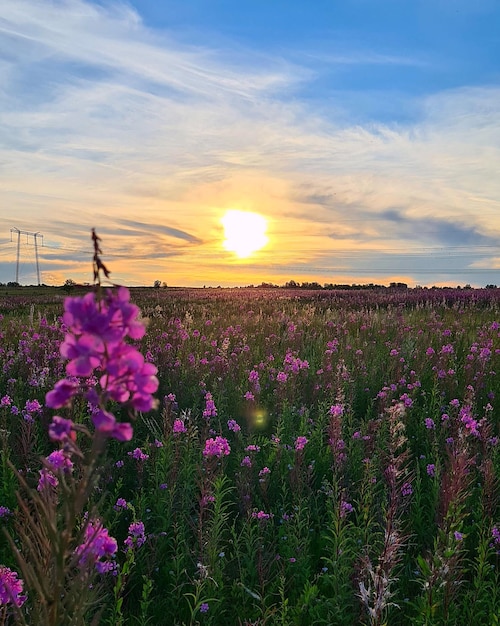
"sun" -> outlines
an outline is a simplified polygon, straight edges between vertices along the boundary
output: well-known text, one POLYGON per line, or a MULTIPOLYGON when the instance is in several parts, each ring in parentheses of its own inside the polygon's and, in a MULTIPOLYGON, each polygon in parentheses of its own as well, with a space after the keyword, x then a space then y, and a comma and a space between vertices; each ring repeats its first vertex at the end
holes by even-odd
POLYGON ((256 213, 238 210, 227 210, 221 221, 224 228, 225 239, 223 245, 226 250, 233 252, 240 258, 247 258, 253 253, 262 248, 268 243, 268 237, 266 236, 267 226, 267 221, 263 216, 256 213))

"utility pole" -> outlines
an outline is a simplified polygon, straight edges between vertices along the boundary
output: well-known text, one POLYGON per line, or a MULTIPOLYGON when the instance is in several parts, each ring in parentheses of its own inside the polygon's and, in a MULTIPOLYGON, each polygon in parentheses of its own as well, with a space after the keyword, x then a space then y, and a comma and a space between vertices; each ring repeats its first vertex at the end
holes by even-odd
POLYGON ((42 238, 42 247, 43 245, 43 236, 38 232, 34 232, 24 231, 14 227, 15 228, 11 228, 11 241, 12 239, 12 232, 17 233, 17 244, 16 267, 16 283, 19 283, 19 273, 20 251, 20 247, 21 235, 27 235, 27 243, 30 236, 34 238, 36 265, 38 285, 39 287, 41 283, 39 263, 38 246, 38 237, 42 238))

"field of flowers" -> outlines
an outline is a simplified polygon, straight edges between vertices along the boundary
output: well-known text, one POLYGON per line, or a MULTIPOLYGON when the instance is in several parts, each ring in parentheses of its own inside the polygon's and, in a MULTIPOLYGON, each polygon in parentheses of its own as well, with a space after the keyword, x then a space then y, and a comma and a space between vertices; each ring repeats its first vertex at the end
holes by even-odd
POLYGON ((500 623, 500 504, 499 500, 500 290, 306 291, 285 290, 147 289, 132 291, 131 301, 123 288, 94 299, 95 295, 0 297, 0 527, 0 624, 65 625, 93 624, 208 625, 491 625, 500 623))

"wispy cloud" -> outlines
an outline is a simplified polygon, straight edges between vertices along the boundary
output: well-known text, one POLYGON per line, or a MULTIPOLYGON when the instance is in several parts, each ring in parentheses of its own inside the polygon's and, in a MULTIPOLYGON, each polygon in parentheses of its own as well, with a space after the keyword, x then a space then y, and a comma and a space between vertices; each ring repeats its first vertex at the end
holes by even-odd
MULTIPOLYGON (((10 227, 44 231, 45 240, 60 250, 48 249, 43 260, 59 278, 71 256, 72 251, 89 249, 89 231, 93 225, 106 235, 105 247, 125 277, 146 282, 163 270, 190 284, 221 283, 228 267, 232 268, 226 284, 254 272, 254 283, 265 279, 271 265, 277 275, 301 267, 328 278, 335 268, 332 246, 342 250, 427 247, 496 245, 500 236, 500 179, 500 88, 493 86, 466 86, 416 99, 411 123, 352 123, 342 106, 319 107, 312 92, 322 63, 424 66, 430 60, 368 50, 323 57, 316 68, 312 60, 322 55, 314 50, 302 62, 291 50, 280 58, 249 50, 245 53, 181 43, 174 33, 149 29, 131 7, 122 3, 97 4, 80 0, 4 0, 0 20, 0 107, 3 125, 0 140, 0 193, 6 210, 0 218, 0 227, 7 233, 10 227), (222 211, 232 207, 257 210, 269 216, 272 246, 256 257, 255 265, 233 265, 220 246, 222 211), (122 258, 124 251, 129 259, 142 259, 140 278, 135 263, 122 258), (208 278, 198 275, 202 265, 208 278)), ((415 266, 408 271, 418 283, 427 275, 415 266)), ((361 257, 350 269, 368 267, 361 257)))

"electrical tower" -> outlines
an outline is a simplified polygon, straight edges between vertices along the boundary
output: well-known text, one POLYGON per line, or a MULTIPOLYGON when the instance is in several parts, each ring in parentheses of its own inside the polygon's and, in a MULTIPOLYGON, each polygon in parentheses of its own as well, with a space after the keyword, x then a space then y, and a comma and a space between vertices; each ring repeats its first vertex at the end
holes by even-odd
POLYGON ((40 274, 39 262, 38 249, 38 239, 36 238, 41 238, 43 247, 43 236, 38 232, 34 232, 24 231, 17 228, 11 228, 11 242, 12 240, 12 232, 17 233, 17 247, 16 270, 16 283, 19 283, 19 272, 20 250, 21 235, 26 235, 28 244, 29 237, 33 237, 34 241, 35 250, 36 266, 38 285, 39 287, 41 285, 40 274))

